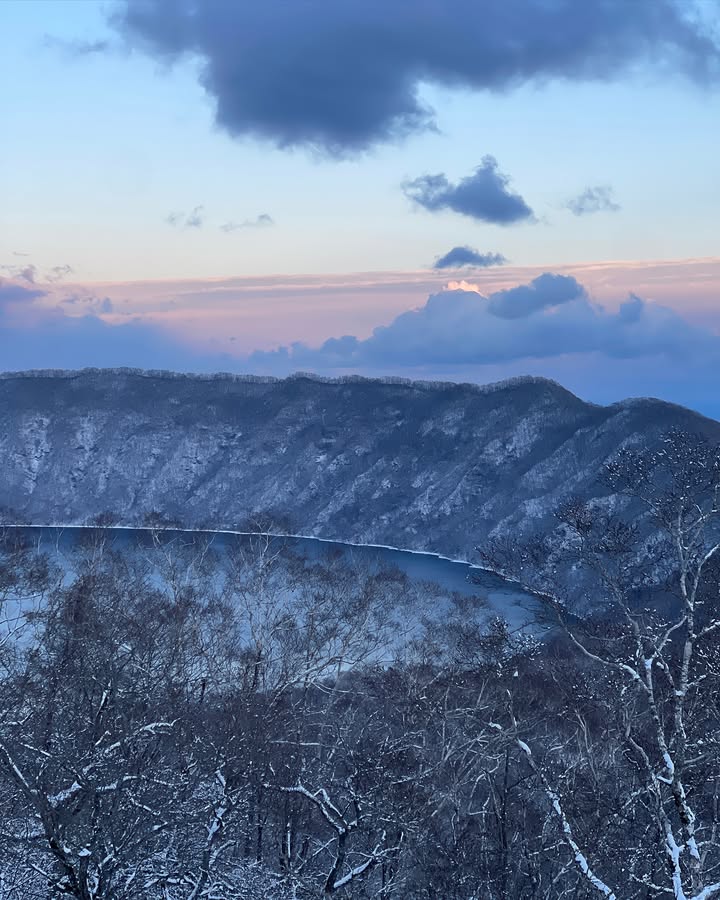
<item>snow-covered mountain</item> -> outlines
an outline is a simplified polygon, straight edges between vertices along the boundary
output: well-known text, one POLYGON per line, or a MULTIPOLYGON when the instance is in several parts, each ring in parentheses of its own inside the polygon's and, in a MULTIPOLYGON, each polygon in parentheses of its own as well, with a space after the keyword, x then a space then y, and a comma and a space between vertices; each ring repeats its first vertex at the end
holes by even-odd
POLYGON ((154 510, 190 526, 241 527, 254 517, 296 533, 427 550, 468 558, 474 546, 492 534, 528 535, 554 527, 553 510, 569 494, 613 502, 597 478, 601 464, 623 444, 652 443, 671 425, 702 432, 720 440, 720 424, 685 409, 656 400, 631 400, 605 407, 585 403, 553 381, 526 377, 488 386, 350 378, 331 380, 301 374, 282 380, 253 377, 184 375, 134 370, 85 370, 76 372, 41 371, 0 376, 0 500, 4 519, 38 524, 81 523, 110 510, 122 524, 139 524, 154 510))

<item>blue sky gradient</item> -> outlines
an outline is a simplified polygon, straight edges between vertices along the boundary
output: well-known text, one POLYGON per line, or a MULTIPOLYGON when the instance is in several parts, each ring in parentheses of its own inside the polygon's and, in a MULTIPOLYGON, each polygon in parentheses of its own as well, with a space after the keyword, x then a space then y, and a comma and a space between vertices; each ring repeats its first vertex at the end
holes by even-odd
MULTIPOLYGON (((4 0, 0 7, 4 48, 0 63, 2 205, 0 222, 0 368, 96 362, 103 345, 93 330, 119 338, 107 364, 154 365, 153 343, 176 368, 248 368, 271 364, 267 352, 297 342, 316 351, 329 339, 351 335, 361 341, 446 287, 436 277, 477 285, 483 258, 504 257, 512 268, 494 266, 480 278, 482 296, 530 282, 543 271, 576 275, 591 303, 615 313, 634 291, 713 340, 717 332, 720 183, 720 7, 716 0, 637 0, 633 3, 511 0, 501 8, 524 13, 508 25, 495 2, 425 0, 410 18, 404 2, 305 0, 305 25, 284 20, 281 0, 259 5, 210 0, 183 20, 184 2, 104 3, 91 0, 4 0), (312 285, 283 319, 264 314, 271 297, 283 304, 293 273, 312 285), (479 262, 432 274, 435 262, 460 247, 472 248, 479 262), (245 290, 218 302, 218 283, 234 279, 264 280, 265 289, 245 290), (265 53, 261 67, 247 48, 245 69, 236 60, 242 27, 265 53), (411 76, 417 110, 434 110, 432 128, 424 129, 401 90, 411 76), (347 77, 336 85, 339 50, 357 45, 377 52, 346 56, 347 77), (275 15, 276 54, 263 45, 270 16, 275 15), (359 273, 373 273, 374 289, 358 294, 359 273), (682 47, 668 50, 681 22, 688 26, 682 47), (11 286, 43 294, 9 301, 11 286), (508 57, 509 38, 526 50, 520 61, 508 57), (486 60, 481 66, 468 49, 481 39, 486 60), (313 49, 317 72, 306 69, 307 47, 313 49), (48 327, 63 344, 62 353, 45 334, 48 327), (404 285, 402 297, 391 285, 394 272, 404 285), (643 261, 644 282, 629 274, 643 261), (361 92, 362 74, 378 91, 361 92), (517 201, 498 205, 498 190, 517 201), (585 277, 588 264, 607 267, 585 277)), ((474 380, 532 372, 562 373, 580 392, 607 400, 642 390, 720 414, 699 388, 714 366, 714 350, 686 366, 691 344, 628 356, 600 391, 593 345, 568 335, 554 353, 516 354, 502 362, 466 362, 456 376, 474 380)), ((406 369, 401 350, 380 360, 350 359, 358 371, 406 369)), ((416 358, 412 374, 451 373, 450 361, 416 358)), ((518 347, 546 332, 528 319, 518 323, 518 347)))

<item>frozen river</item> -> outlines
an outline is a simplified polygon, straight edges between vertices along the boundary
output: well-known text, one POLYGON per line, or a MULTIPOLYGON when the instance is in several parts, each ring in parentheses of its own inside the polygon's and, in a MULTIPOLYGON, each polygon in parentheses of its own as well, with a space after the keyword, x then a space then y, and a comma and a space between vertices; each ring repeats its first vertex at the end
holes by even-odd
POLYGON ((505 619, 512 630, 539 635, 546 630, 549 619, 547 607, 538 598, 499 576, 464 561, 450 559, 433 554, 374 545, 361 545, 297 535, 259 535, 250 533, 113 527, 102 530, 80 526, 13 526, 10 530, 54 559, 70 566, 74 554, 102 536, 102 540, 114 551, 144 555, 152 565, 155 552, 182 554, 186 559, 207 562, 209 555, 222 566, 241 552, 248 560, 262 551, 279 560, 305 560, 309 566, 317 564, 369 572, 402 573, 413 595, 423 607, 423 614, 442 617, 450 602, 481 612, 488 620, 496 616, 505 619))

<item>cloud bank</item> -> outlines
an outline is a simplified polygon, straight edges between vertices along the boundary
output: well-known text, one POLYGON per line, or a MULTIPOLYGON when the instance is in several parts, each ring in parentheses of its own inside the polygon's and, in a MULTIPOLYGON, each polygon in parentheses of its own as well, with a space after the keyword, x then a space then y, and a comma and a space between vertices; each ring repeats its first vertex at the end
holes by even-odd
POLYGON ((402 187, 405 194, 412 202, 431 212, 450 210, 482 222, 500 225, 508 225, 522 221, 534 221, 533 211, 519 194, 512 192, 509 186, 509 177, 498 170, 498 164, 494 157, 488 155, 484 157, 480 166, 476 168, 473 174, 465 177, 455 184, 451 183, 445 174, 426 175, 404 182, 402 187))
MULTIPOLYGON (((432 292, 424 305, 408 312, 405 300, 387 325, 343 336, 344 319, 334 316, 333 299, 338 286, 300 282, 279 306, 272 306, 262 328, 257 329, 258 301, 264 308, 276 289, 266 284, 243 317, 242 294, 223 285, 219 294, 236 312, 220 319, 201 341, 200 334, 214 319, 217 284, 197 285, 185 295, 176 293, 151 314, 127 301, 132 286, 103 286, 93 291, 76 286, 42 285, 0 279, 0 366, 6 370, 123 366, 204 372, 223 371, 284 375, 297 370, 313 370, 326 374, 403 375, 416 378, 486 382, 523 374, 551 376, 587 399, 608 403, 633 394, 662 396, 720 418, 715 375, 720 365, 720 319, 711 327, 692 323, 680 313, 632 294, 620 304, 605 292, 610 307, 600 305, 574 275, 547 272, 514 286, 485 290, 478 284, 461 281, 432 292), (297 325, 308 320, 307 310, 293 320, 296 297, 323 295, 315 315, 304 330, 297 325), (307 340, 258 353, 250 348, 273 347, 271 335, 283 332, 308 335, 307 340), (312 342, 321 320, 326 335, 334 332, 328 321, 341 324, 329 340, 312 342), (182 325, 174 315, 184 306, 191 315, 182 325)), ((368 278, 352 296, 353 306, 368 306, 364 319, 352 318, 354 324, 382 322, 384 304, 371 302, 380 285, 368 278)), ((714 269, 696 263, 683 269, 685 282, 692 284, 692 271, 706 287, 706 274, 714 269)), ((500 283, 512 284, 521 272, 504 269, 500 283)), ((659 267, 657 285, 666 285, 669 266, 659 267)), ((160 283, 153 283, 147 288, 157 300, 160 283)), ((477 269, 477 279, 490 278, 490 271, 477 269)))
POLYGON ((529 283, 485 296, 475 290, 447 290, 430 296, 423 307, 400 314, 391 324, 376 328, 370 337, 363 340, 348 335, 327 340, 317 349, 298 343, 269 352, 252 354, 251 360, 257 364, 322 369, 381 367, 385 368, 468 365, 476 366, 561 357, 570 354, 596 354, 613 359, 634 359, 661 356, 680 361, 690 356, 720 363, 720 338, 691 324, 671 310, 631 295, 614 313, 593 302, 582 285, 574 277, 545 273, 529 283))
POLYGON ((111 22, 129 44, 166 63, 188 58, 199 61, 200 81, 214 103, 216 123, 232 136, 264 138, 281 147, 303 146, 343 155, 364 151, 371 146, 436 127, 434 111, 422 103, 418 89, 421 82, 480 91, 499 91, 555 79, 582 81, 610 80, 647 67, 706 83, 720 77, 720 53, 715 40, 687 0, 506 0, 502 3, 473 0, 429 0, 409 6, 404 0, 323 0, 246 2, 170 0, 124 0, 111 22))
POLYGON ((34 300, 42 297, 46 295, 45 291, 41 289, 30 288, 13 282, 0 280, 0 313, 17 304, 29 303, 34 300))
POLYGON ((222 355, 206 356, 195 354, 156 326, 136 318, 129 318, 125 323, 115 324, 102 317, 114 311, 110 298, 78 295, 64 297, 49 305, 50 295, 48 291, 9 282, 0 282, 0 367, 5 371, 39 368, 117 367, 126 366, 182 370, 209 371, 228 367, 228 359, 222 355))

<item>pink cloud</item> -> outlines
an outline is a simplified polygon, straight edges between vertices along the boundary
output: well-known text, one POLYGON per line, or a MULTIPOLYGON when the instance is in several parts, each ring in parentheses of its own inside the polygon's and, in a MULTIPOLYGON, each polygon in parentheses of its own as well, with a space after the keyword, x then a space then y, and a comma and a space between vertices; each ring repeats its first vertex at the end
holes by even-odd
MULTIPOLYGON (((203 279, 47 285, 49 295, 43 304, 49 306, 70 295, 109 298, 113 312, 101 316, 107 323, 118 324, 133 319, 148 322, 187 346, 203 349, 218 348, 237 356, 295 341, 318 344, 333 336, 345 334, 368 337, 376 326, 389 324, 398 314, 422 305, 427 297, 463 275, 450 272, 417 271, 413 272, 371 272, 342 275, 280 275, 203 279)), ((688 320, 720 330, 720 258, 663 261, 625 261, 480 270, 464 277, 485 295, 529 281, 546 270, 574 276, 586 286, 593 299, 614 310, 631 292, 675 310, 688 320)))

